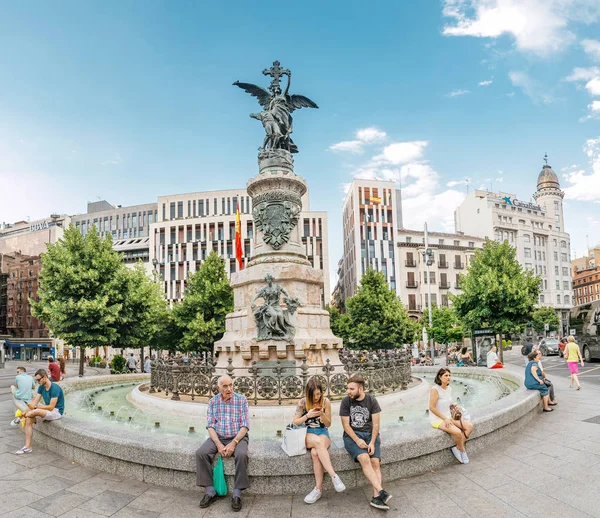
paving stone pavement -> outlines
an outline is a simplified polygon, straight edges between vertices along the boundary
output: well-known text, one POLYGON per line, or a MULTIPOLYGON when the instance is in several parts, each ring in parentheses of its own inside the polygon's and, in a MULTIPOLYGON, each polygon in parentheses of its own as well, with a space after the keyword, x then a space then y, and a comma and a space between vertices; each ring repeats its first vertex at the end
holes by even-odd
MULTIPOLYGON (((485 452, 472 455, 469 465, 454 465, 422 475, 385 484, 386 489, 393 495, 390 512, 384 513, 368 506, 370 491, 366 488, 338 493, 327 492, 320 501, 309 508, 303 501, 304 495, 276 496, 244 496, 244 507, 240 513, 233 513, 228 498, 221 499, 206 510, 198 508, 201 492, 163 488, 82 467, 41 448, 24 457, 16 457, 13 453, 23 445, 22 433, 8 425, 13 412, 10 401, 0 402, 0 517, 53 517, 78 518, 113 517, 182 517, 207 518, 224 516, 272 518, 313 516, 318 517, 341 516, 345 518, 382 516, 418 518, 442 515, 453 517, 600 517, 600 504, 595 493, 600 475, 600 425, 585 420, 600 415, 600 388, 581 380, 584 388, 578 392, 569 388, 566 368, 547 372, 555 385, 558 404, 554 413, 538 415, 527 428, 485 452)), ((522 368, 510 365, 511 369, 522 368)))

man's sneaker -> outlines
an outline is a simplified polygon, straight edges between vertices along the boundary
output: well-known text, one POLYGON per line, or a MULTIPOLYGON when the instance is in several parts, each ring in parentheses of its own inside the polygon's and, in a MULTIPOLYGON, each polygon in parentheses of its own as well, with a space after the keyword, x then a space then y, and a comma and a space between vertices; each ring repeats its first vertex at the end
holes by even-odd
POLYGON ((20 418, 16 417, 18 418, 13 419, 10 423, 11 426, 14 427, 18 426, 20 423, 20 418))
POLYGON ((316 488, 315 488, 304 498, 304 502, 308 504, 313 504, 315 503, 320 499, 322 495, 322 491, 316 488))
POLYGON ((392 497, 392 495, 391 495, 384 490, 382 489, 378 494, 378 498, 379 498, 386 504, 388 504, 392 497))
POLYGON ((24 447, 22 448, 16 452, 15 453, 16 455, 20 455, 32 453, 32 449, 30 448, 24 447))
POLYGON ((379 497, 381 496, 376 496, 378 497, 373 497, 370 502, 370 505, 376 508, 383 510, 389 510, 389 506, 379 497))
POLYGON ((451 450, 453 454, 459 463, 460 462, 462 465, 463 461, 462 455, 461 453, 457 448, 456 446, 454 447, 452 447, 451 450))
POLYGON ((464 452, 459 452, 461 453, 462 461, 463 464, 467 464, 469 463, 469 459, 467 454, 466 451, 464 452))
POLYGON ((332 478, 332 482, 336 491, 339 492, 343 492, 346 488, 346 487, 338 475, 336 475, 332 478))

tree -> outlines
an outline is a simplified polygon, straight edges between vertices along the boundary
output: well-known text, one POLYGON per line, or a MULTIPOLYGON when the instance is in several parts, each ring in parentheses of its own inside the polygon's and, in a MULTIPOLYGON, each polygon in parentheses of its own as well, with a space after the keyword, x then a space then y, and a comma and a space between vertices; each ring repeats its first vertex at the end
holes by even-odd
POLYGON ((337 328, 342 336, 345 332, 348 347, 370 350, 395 348, 412 341, 415 335, 416 325, 408 316, 404 307, 393 290, 389 288, 383 273, 369 269, 362 278, 356 294, 346 301, 347 313, 347 319, 343 319, 343 327, 337 328))
POLYGON ((343 339, 345 342, 349 340, 349 336, 350 318, 347 313, 342 313, 338 307, 334 306, 327 305, 326 308, 330 315, 330 326, 333 333, 336 336, 343 339))
POLYGON ((46 324, 55 337, 61 338, 74 347, 80 347, 80 376, 83 375, 85 350, 89 347, 107 346, 115 342, 117 335, 116 325, 122 306, 118 294, 118 284, 119 274, 123 266, 120 256, 113 250, 110 234, 102 241, 93 225, 84 237, 72 224, 57 243, 47 245, 47 251, 41 255, 42 268, 39 278, 39 301, 32 301, 32 314, 46 324))
POLYGON ((156 280, 150 279, 141 262, 132 269, 123 267, 118 274, 118 281, 121 309, 117 323, 118 347, 125 348, 140 349, 142 365, 144 356, 144 346, 151 343, 155 335, 161 333, 162 315, 167 309, 167 303, 162 289, 156 280))
POLYGON ((470 330, 485 328, 491 328, 495 334, 517 333, 522 329, 530 319, 540 291, 540 279, 529 270, 523 269, 516 259, 516 250, 506 242, 499 243, 486 239, 483 249, 477 250, 465 275, 460 278, 459 286, 463 292, 457 295, 451 295, 454 309, 465 327, 470 330))
POLYGON ((445 306, 439 307, 433 303, 432 308, 432 327, 429 327, 429 310, 427 309, 423 312, 421 324, 426 326, 429 338, 440 344, 446 344, 453 342, 461 341, 464 335, 463 329, 453 308, 445 306))
POLYGON ((555 310, 551 307, 547 306, 539 307, 532 313, 531 319, 534 329, 539 333, 543 333, 545 330, 545 324, 549 324, 549 331, 558 331, 560 324, 560 320, 555 310))
POLYGON ((173 312, 174 320, 181 333, 181 349, 189 351, 212 351, 214 342, 218 340, 223 336, 225 329, 225 318, 227 314, 233 311, 233 291, 229 283, 225 269, 225 262, 216 252, 212 252, 197 271, 187 277, 185 295, 182 301, 174 307, 173 312))

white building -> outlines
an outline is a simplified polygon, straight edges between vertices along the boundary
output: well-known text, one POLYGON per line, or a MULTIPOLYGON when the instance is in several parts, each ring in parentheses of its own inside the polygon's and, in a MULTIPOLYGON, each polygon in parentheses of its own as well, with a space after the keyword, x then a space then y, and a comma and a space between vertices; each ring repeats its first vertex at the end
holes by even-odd
MULTIPOLYGON (((178 300, 183 297, 185 282, 188 272, 194 272, 213 250, 225 259, 228 274, 238 271, 238 265, 235 256, 235 220, 238 203, 240 208, 243 246, 245 266, 253 255, 253 236, 252 201, 245 189, 237 189, 162 196, 158 198, 158 220, 151 225, 149 240, 150 260, 164 282, 166 296, 171 301, 178 300)), ((324 279, 323 304, 328 304, 330 297, 328 254, 327 213, 310 211, 308 193, 302 197, 303 209, 298 225, 302 225, 302 240, 306 247, 307 256, 313 267, 327 272, 324 279)))
POLYGON ((559 180, 555 172, 546 163, 538 177, 537 190, 534 196, 535 202, 520 202, 514 194, 506 193, 493 193, 482 190, 476 190, 470 193, 455 211, 455 224, 458 231, 499 241, 507 241, 516 248, 518 262, 541 277, 542 290, 538 301, 540 306, 550 306, 555 308, 562 321, 562 333, 568 332, 568 320, 569 310, 572 306, 572 286, 570 262, 570 235, 565 232, 562 201, 565 193, 560 190, 559 180))
POLYGON ((335 289, 336 304, 340 304, 354 295, 362 277, 369 268, 383 272, 391 289, 396 290, 399 276, 399 267, 395 242, 396 231, 402 227, 401 193, 394 182, 355 179, 351 184, 343 204, 343 257, 338 268, 338 283, 335 289))
POLYGON ((431 303, 440 306, 449 306, 449 295, 461 293, 458 287, 459 276, 465 273, 467 266, 474 257, 475 250, 482 247, 485 241, 483 238, 462 234, 456 234, 433 232, 428 232, 428 245, 434 252, 434 262, 429 268, 429 278, 427 274, 427 269, 423 255, 425 250, 425 240, 423 231, 400 229, 397 233, 397 255, 399 268, 398 285, 397 293, 412 318, 419 318, 427 305, 428 287, 431 287, 431 303))

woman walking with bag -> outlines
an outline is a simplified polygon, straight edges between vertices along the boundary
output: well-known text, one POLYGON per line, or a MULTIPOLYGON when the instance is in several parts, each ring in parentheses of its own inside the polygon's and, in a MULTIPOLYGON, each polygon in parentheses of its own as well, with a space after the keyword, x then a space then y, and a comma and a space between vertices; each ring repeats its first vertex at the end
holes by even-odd
POLYGON ((574 381, 577 386, 577 390, 581 390, 581 386, 578 380, 578 362, 580 361, 582 367, 584 367, 584 362, 579 345, 575 343, 574 337, 572 335, 568 337, 568 341, 564 351, 564 357, 567 362, 571 376, 570 388, 572 388, 574 381))
POLYGON ((431 425, 435 428, 443 431, 451 435, 455 442, 456 446, 451 449, 452 453, 459 462, 465 464, 470 463, 466 451, 465 444, 473 429, 473 424, 462 418, 462 410, 457 405, 453 404, 452 397, 452 389, 450 385, 451 374, 449 369, 445 368, 441 368, 436 375, 433 386, 430 391, 429 418, 431 425))
POLYGON ((322 384, 311 377, 307 384, 304 398, 299 401, 293 423, 297 426, 306 426, 307 430, 306 437, 306 448, 310 449, 316 483, 314 489, 305 497, 304 502, 308 504, 316 503, 322 496, 324 474, 325 470, 331 477, 333 485, 337 492, 345 491, 345 486, 333 468, 328 450, 331 443, 329 437, 328 429, 331 424, 331 403, 324 395, 322 384))

